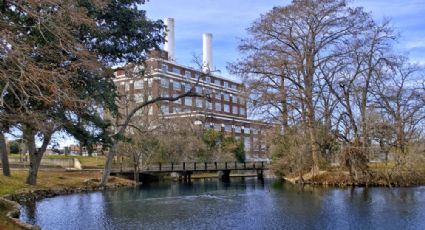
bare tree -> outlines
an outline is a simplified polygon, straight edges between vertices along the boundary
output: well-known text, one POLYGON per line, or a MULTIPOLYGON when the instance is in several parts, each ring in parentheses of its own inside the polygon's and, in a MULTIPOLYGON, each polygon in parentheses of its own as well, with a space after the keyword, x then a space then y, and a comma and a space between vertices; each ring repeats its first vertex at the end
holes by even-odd
MULTIPOLYGON (((313 163, 312 171, 316 173, 319 169, 319 159, 320 151, 316 135, 316 105, 317 91, 315 91, 317 80, 320 76, 319 67, 328 62, 345 54, 339 47, 362 30, 369 16, 359 8, 349 8, 344 0, 302 0, 293 2, 289 5, 284 7, 276 7, 256 21, 248 30, 251 38, 243 40, 239 50, 247 56, 232 66, 236 68, 236 73, 240 73, 244 76, 258 79, 265 78, 270 82, 274 82, 276 90, 279 86, 291 85, 285 88, 283 97, 278 97, 281 101, 287 94, 286 89, 291 88, 295 90, 294 95, 298 96, 296 104, 306 125, 311 148, 313 163), (255 60, 262 60, 258 66, 255 60), (264 65, 265 60, 269 65, 264 65)), ((285 102, 282 107, 281 111, 285 111, 285 102)), ((282 89, 276 91, 282 93, 282 89)))
POLYGON ((395 145, 402 155, 406 153, 408 144, 414 139, 418 137, 422 122, 425 120, 425 103, 421 100, 424 96, 425 92, 420 88, 420 84, 418 84, 422 77, 420 70, 417 66, 408 64, 403 61, 400 65, 383 73, 381 78, 377 78, 374 87, 375 98, 374 102, 377 109, 381 111, 384 118, 394 126, 396 137, 395 145))

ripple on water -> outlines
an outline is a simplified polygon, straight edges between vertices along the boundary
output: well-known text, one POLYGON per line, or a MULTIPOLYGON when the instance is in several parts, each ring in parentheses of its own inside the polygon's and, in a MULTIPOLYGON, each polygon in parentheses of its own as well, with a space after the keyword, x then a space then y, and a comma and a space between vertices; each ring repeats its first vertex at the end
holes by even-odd
POLYGON ((263 183, 254 179, 232 178, 231 183, 222 183, 217 180, 196 180, 191 184, 168 183, 154 184, 136 189, 128 189, 61 196, 41 200, 32 205, 22 207, 22 220, 40 225, 44 229, 163 229, 352 229, 425 229, 425 187, 388 189, 384 188, 328 189, 305 188, 277 183, 272 180, 267 180, 263 183))

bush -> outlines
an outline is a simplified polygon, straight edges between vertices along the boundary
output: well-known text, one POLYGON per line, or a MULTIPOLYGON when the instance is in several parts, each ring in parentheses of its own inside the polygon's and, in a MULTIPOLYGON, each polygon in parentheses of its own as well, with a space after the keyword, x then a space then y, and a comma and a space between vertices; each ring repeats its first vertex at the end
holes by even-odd
POLYGON ((16 141, 11 141, 9 144, 9 152, 12 154, 16 154, 20 153, 20 146, 18 142, 16 141))

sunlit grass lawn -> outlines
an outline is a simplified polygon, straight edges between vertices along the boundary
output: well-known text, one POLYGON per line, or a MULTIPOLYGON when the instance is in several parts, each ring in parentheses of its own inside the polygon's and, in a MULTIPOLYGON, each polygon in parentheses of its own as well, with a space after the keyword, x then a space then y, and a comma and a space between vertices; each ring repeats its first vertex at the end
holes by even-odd
POLYGON ((101 172, 81 172, 49 171, 39 171, 38 175, 37 184, 36 186, 30 186, 25 183, 26 177, 28 172, 21 170, 12 170, 12 177, 6 177, 0 174, 0 196, 11 193, 16 192, 20 190, 27 189, 44 189, 53 188, 70 187, 74 187, 81 186, 86 179, 99 179, 101 175, 101 172))
MULTIPOLYGON (((103 156, 75 156, 55 155, 46 155, 42 157, 48 159, 60 159, 73 158, 77 158, 81 163, 83 167, 100 167, 100 168, 104 167, 106 158, 103 156)), ((10 157, 15 158, 20 158, 20 155, 18 154, 10 154, 10 157)))

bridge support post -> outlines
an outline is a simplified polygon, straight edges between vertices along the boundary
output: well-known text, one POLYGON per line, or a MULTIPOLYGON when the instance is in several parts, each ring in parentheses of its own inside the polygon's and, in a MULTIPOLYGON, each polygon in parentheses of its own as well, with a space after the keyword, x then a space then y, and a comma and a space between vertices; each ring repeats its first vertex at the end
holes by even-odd
POLYGON ((218 176, 220 180, 226 182, 230 181, 230 170, 222 170, 218 172, 218 176))
POLYGON ((189 182, 191 181, 191 176, 193 172, 191 171, 183 171, 179 173, 179 177, 178 181, 189 182))
POLYGON ((256 170, 257 172, 257 178, 263 180, 264 178, 264 174, 263 169, 258 169, 256 170))

